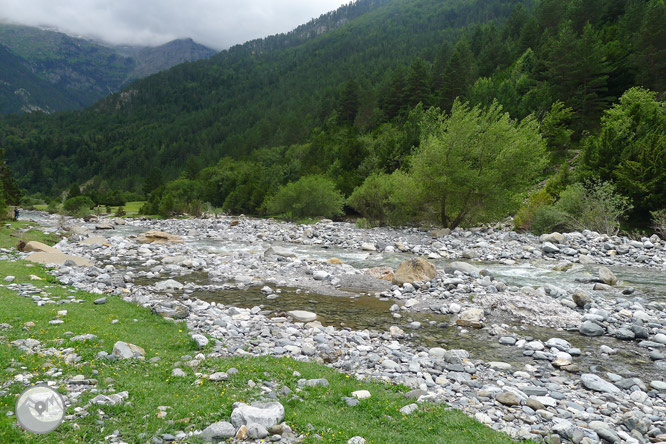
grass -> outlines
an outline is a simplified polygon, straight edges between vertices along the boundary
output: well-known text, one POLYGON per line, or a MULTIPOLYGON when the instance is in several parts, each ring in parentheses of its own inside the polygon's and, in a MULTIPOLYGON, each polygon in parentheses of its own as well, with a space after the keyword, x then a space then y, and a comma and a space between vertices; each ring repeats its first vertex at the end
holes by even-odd
MULTIPOLYGON (((412 402, 402 395, 408 388, 381 383, 364 382, 321 365, 299 362, 289 358, 245 357, 205 359, 194 369, 184 365, 185 360, 199 353, 184 323, 168 321, 144 308, 123 301, 117 296, 109 295, 106 305, 96 305, 91 302, 101 296, 80 291, 58 284, 42 267, 19 261, 0 261, 0 278, 11 274, 19 284, 33 284, 54 300, 76 298, 85 302, 37 306, 30 298, 22 297, 4 286, 0 287, 0 322, 12 326, 0 331, 0 443, 79 443, 104 442, 104 437, 118 429, 123 440, 129 443, 145 443, 155 436, 190 429, 203 429, 211 423, 229 419, 233 402, 262 400, 262 386, 265 382, 275 389, 287 386, 295 393, 279 398, 286 410, 285 420, 297 433, 305 436, 304 443, 346 443, 352 436, 361 435, 370 443, 511 443, 510 439, 443 405, 421 404, 418 411, 406 417, 398 409, 412 402), (99 381, 94 388, 105 394, 129 391, 128 405, 89 407, 87 416, 65 421, 56 431, 44 435, 28 434, 17 427, 15 417, 5 415, 14 409, 16 398, 27 386, 15 380, 16 374, 30 374, 32 383, 57 380, 56 388, 65 394, 67 381, 78 374, 99 381), (63 357, 26 353, 11 345, 12 341, 27 338, 38 339, 44 348, 68 349, 82 357, 79 363, 67 364, 63 357), (146 349, 146 360, 109 361, 96 358, 99 351, 111 352, 114 343, 119 340, 133 343, 146 349), (361 389, 369 390, 373 396, 354 407, 348 407, 341 398, 361 389), (196 375, 228 370, 234 366, 239 372, 223 382, 213 382, 196 375), (330 387, 298 388, 297 381, 301 378, 327 378, 330 387), (70 342, 71 335, 96 334, 97 339, 85 342, 70 342), (177 366, 187 373, 186 377, 172 377, 171 372, 177 366), (158 406, 167 406, 165 418, 158 417, 158 406), (48 324, 53 319, 62 319, 64 323, 57 325, 48 324), (68 310, 65 316, 58 316, 59 310, 68 310), (153 357, 159 357, 159 362, 150 362, 153 357), (33 327, 25 327, 27 322, 35 323, 33 327), (31 280, 32 274, 43 280, 31 280), (303 376, 293 376, 296 370, 303 376)), ((97 394, 87 390, 67 410, 66 415, 73 415, 97 394)), ((212 342, 202 353, 211 352, 212 342)), ((186 442, 200 442, 193 438, 186 442)))
POLYGON ((28 242, 31 241, 38 241, 50 245, 57 243, 59 239, 57 235, 50 233, 45 233, 32 222, 18 220, 20 221, 0 221, 0 248, 16 248, 20 241, 28 242))

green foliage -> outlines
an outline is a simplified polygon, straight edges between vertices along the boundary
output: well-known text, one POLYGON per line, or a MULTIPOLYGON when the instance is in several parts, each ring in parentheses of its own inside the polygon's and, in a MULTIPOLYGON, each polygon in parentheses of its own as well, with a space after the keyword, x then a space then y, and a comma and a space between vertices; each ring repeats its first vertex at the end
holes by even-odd
POLYGON ((115 214, 116 217, 122 217, 127 215, 126 211, 125 211, 123 206, 119 206, 116 211, 115 214))
POLYGON ((589 176, 597 175, 603 180, 614 180, 621 193, 631 198, 635 208, 632 217, 639 222, 649 220, 649 211, 661 208, 666 199, 666 104, 662 101, 657 101, 655 93, 641 88, 632 88, 621 97, 618 104, 606 111, 602 119, 601 131, 598 137, 592 136, 587 139, 584 148, 582 162, 585 170, 589 176))
POLYGON ((534 231, 540 233, 562 228, 572 231, 581 231, 586 229, 609 235, 616 235, 620 230, 620 224, 623 218, 632 207, 630 201, 627 197, 617 194, 615 187, 612 183, 599 181, 588 181, 585 185, 581 183, 576 183, 569 186, 561 193, 558 201, 552 207, 545 207, 537 213, 534 231))
POLYGON ((520 195, 525 192, 546 164, 545 143, 538 132, 537 123, 534 118, 528 117, 519 122, 512 120, 497 102, 488 108, 474 107, 455 101, 450 116, 445 116, 438 129, 424 140, 412 160, 412 175, 424 190, 425 201, 433 210, 444 227, 454 228, 463 223, 472 223, 501 217, 515 211, 520 204, 520 195))
POLYGON ((544 206, 551 206, 555 200, 551 194, 544 188, 535 193, 531 194, 524 205, 519 209, 514 218, 514 229, 522 231, 541 231, 541 229, 533 226, 538 213, 544 206))
POLYGON ((329 218, 343 215, 344 196, 336 190, 334 182, 324 176, 313 175, 304 177, 296 181, 279 188, 276 194, 267 201, 267 209, 270 214, 286 214, 289 219, 311 217, 322 217, 329 218))
POLYGON ((662 209, 651 212, 652 227, 655 231, 662 239, 666 239, 666 209, 662 209))
POLYGON ((404 225, 416 220, 419 215, 420 191, 414 179, 402 171, 398 170, 391 174, 374 174, 368 177, 361 186, 355 189, 346 202, 361 214, 368 223, 374 225, 404 225))
POLYGON ((81 195, 76 197, 67 199, 63 204, 63 208, 65 212, 70 215, 80 217, 83 215, 89 214, 91 209, 96 205, 88 196, 81 195))
POLYGON ((70 189, 67 195, 68 198, 72 198, 77 197, 81 195, 81 190, 78 184, 74 183, 70 188, 70 189))

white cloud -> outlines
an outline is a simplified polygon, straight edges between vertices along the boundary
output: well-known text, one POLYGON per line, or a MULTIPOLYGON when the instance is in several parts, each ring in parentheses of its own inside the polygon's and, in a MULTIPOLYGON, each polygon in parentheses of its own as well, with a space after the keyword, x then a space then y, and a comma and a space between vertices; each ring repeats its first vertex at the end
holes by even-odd
POLYGON ((178 38, 190 37, 196 41, 216 49, 223 49, 252 39, 289 31, 313 18, 337 8, 350 0, 0 0, 0 18, 11 22, 34 26, 54 26, 66 33, 98 38, 116 44, 133 44, 156 45, 178 38))

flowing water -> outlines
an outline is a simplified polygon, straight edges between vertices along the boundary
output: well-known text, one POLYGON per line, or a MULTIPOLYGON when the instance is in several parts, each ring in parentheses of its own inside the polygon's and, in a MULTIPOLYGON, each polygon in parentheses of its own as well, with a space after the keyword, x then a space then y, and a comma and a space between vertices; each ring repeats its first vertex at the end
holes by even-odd
MULTIPOLYGON (((487 330, 463 329, 453 326, 450 317, 433 313, 402 313, 402 318, 395 318, 390 311, 393 301, 371 296, 341 297, 327 296, 289 289, 281 289, 277 298, 270 299, 256 287, 244 290, 195 291, 191 296, 228 305, 249 308, 258 306, 274 315, 296 309, 316 312, 321 323, 341 328, 385 330, 394 325, 403 329, 412 343, 425 347, 462 348, 468 350, 473 358, 481 358, 487 361, 503 361, 519 366, 534 362, 532 358, 523 356, 521 349, 499 344, 497 337, 491 336, 487 330), (413 320, 421 324, 419 328, 410 327, 413 320)), ((508 324, 517 336, 545 341, 553 337, 563 338, 582 351, 582 355, 573 360, 584 371, 592 369, 596 372, 606 370, 625 375, 637 375, 646 380, 662 378, 664 371, 648 359, 646 350, 638 347, 636 342, 619 340, 607 336, 591 338, 572 332, 512 324, 511 320, 490 317, 485 324, 508 324), (598 350, 604 344, 617 350, 611 361, 598 350)), ((495 263, 474 264, 480 268, 484 268, 509 285, 538 287, 550 284, 570 291, 584 287, 596 274, 596 267, 576 267, 566 272, 556 271, 547 262, 535 262, 531 264, 504 265, 495 263)), ((412 256, 399 253, 381 253, 347 250, 342 248, 280 243, 273 243, 290 249, 301 259, 317 259, 326 260, 336 256, 346 264, 359 268, 382 266, 394 267, 412 256)), ((609 267, 628 286, 633 286, 646 301, 666 301, 666 274, 654 270, 626 267, 609 267)), ((186 239, 186 244, 193 248, 226 255, 234 252, 261 253, 272 244, 208 239, 186 239)), ((118 227, 114 230, 97 232, 107 237, 136 235, 148 229, 127 225, 118 227)), ((174 277, 178 282, 205 285, 210 283, 206 273, 198 272, 174 277)), ((55 219, 44 217, 41 213, 24 212, 25 217, 33 216, 34 221, 53 226, 55 219)), ((135 285, 148 285, 162 279, 136 279, 135 285)), ((433 260, 437 268, 444 268, 449 261, 433 260)))

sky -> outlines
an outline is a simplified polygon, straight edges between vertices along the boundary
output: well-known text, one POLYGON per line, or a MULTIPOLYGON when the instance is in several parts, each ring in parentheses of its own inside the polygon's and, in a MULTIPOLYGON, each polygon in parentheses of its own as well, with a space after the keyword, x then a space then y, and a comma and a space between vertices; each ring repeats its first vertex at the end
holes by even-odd
POLYGON ((0 0, 0 19, 6 22, 34 26, 49 26, 71 35, 100 39, 109 43, 156 46, 178 38, 189 38, 217 50, 221 50, 250 40, 288 31, 344 4, 350 0, 0 0))

